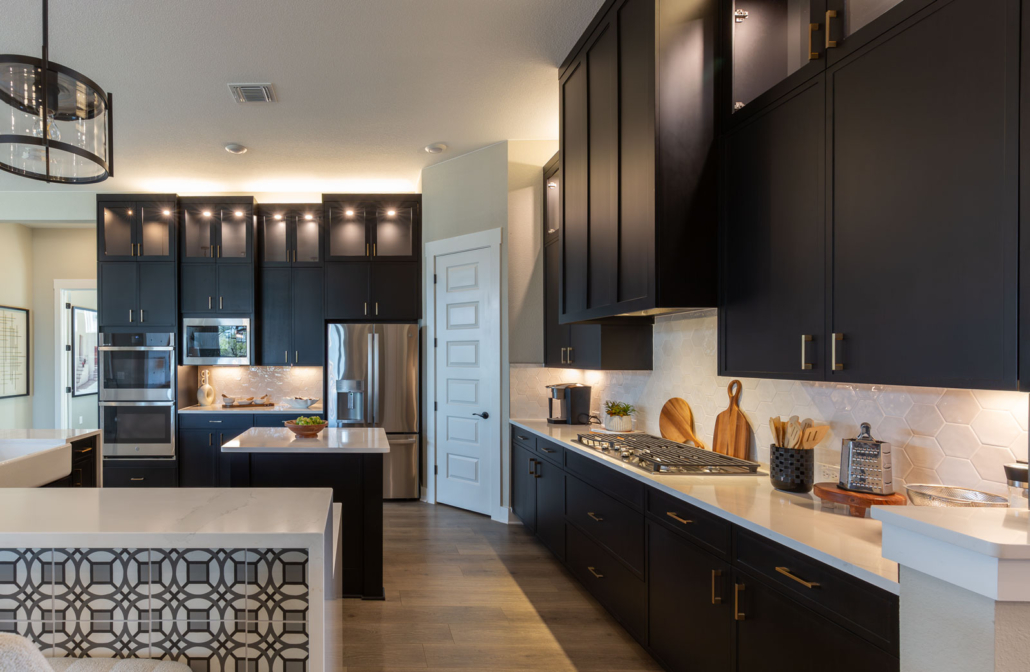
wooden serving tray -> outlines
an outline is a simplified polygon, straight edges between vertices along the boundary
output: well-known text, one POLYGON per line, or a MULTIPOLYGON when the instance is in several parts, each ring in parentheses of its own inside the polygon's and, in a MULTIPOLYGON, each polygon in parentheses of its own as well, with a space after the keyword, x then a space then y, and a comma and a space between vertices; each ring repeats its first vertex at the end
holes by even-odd
POLYGON ((828 482, 814 484, 814 494, 824 500, 848 506, 850 515, 854 517, 865 517, 869 507, 876 505, 907 505, 907 497, 901 494, 881 495, 844 490, 834 483, 828 482))
POLYGON ((269 403, 255 404, 257 403, 247 404, 237 404, 227 405, 223 403, 222 407, 226 409, 249 408, 265 408, 274 407, 277 405, 273 402, 267 402, 269 403))

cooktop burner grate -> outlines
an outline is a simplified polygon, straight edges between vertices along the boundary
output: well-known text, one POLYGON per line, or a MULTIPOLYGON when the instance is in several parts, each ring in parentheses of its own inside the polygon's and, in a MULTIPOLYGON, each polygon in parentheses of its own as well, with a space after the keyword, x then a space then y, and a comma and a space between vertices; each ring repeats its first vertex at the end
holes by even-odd
POLYGON ((740 459, 692 446, 645 434, 621 435, 597 434, 578 434, 580 444, 621 459, 631 465, 654 473, 697 474, 732 474, 757 473, 759 463, 740 459))

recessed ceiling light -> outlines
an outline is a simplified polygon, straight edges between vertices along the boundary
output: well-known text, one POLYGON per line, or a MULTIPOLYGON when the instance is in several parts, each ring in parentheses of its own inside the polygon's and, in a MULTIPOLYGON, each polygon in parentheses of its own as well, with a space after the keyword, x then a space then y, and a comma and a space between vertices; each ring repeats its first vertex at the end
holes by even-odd
POLYGON ((248 148, 240 144, 236 143, 230 143, 225 146, 225 150, 230 153, 238 155, 246 153, 248 150, 248 148))
POLYGON ((282 215, 280 214, 275 214, 274 217, 275 220, 280 220, 282 219, 282 215))
POLYGON ((304 220, 311 220, 313 219, 313 215, 311 214, 305 214, 304 218, 306 219, 304 220))
POLYGON ((354 215, 354 211, 349 209, 345 211, 345 214, 348 216, 352 216, 354 215))
POLYGON ((424 149, 425 152, 432 154, 439 154, 445 151, 449 147, 443 143, 435 143, 433 144, 427 145, 424 149))
POLYGON ((204 211, 202 216, 209 217, 211 216, 211 212, 209 211, 204 211))

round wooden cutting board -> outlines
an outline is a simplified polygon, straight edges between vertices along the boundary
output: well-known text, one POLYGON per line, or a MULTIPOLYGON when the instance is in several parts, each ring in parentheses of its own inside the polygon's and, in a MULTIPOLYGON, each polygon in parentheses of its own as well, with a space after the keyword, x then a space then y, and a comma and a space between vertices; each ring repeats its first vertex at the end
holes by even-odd
POLYGON ((696 436, 692 411, 688 403, 683 398, 672 398, 666 402, 661 411, 659 419, 659 426, 662 437, 680 443, 691 442, 701 448, 706 448, 705 444, 696 436))

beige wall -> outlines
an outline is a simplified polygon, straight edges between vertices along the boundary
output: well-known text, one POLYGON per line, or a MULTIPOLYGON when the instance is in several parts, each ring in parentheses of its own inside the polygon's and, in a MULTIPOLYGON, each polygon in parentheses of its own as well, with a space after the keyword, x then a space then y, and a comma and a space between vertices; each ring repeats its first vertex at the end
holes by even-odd
POLYGON ((96 235, 94 229, 46 229, 36 228, 32 230, 32 302, 34 330, 32 339, 33 361, 33 383, 32 426, 39 428, 51 428, 55 426, 55 409, 58 401, 55 391, 55 340, 56 334, 54 320, 55 301, 54 280, 96 279, 96 235))
POLYGON ((480 231, 507 227, 507 176, 508 142, 501 142, 426 168, 422 173, 423 213, 423 240, 428 242, 480 231))
MULTIPOLYGON (((33 290, 31 280, 33 259, 32 250, 32 230, 19 224, 5 223, 0 225, 0 247, 4 252, 4 260, 0 267, 0 305, 30 309, 30 338, 36 328, 32 323, 36 317, 32 303, 33 290)), ((31 427, 32 419, 32 396, 0 399, 0 428, 20 428, 31 427)), ((36 383, 34 376, 30 372, 30 394, 36 383)), ((35 344, 30 346, 30 357, 35 357, 35 344)))

